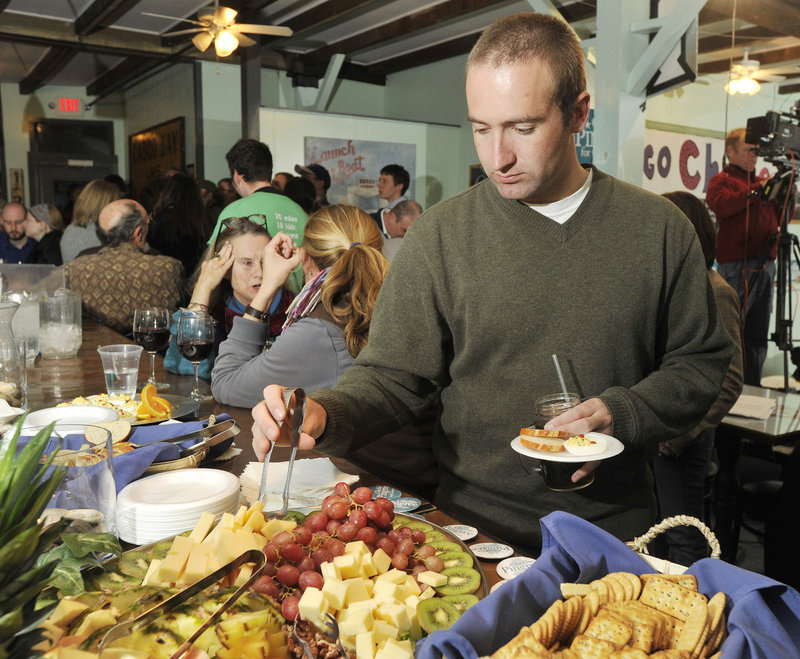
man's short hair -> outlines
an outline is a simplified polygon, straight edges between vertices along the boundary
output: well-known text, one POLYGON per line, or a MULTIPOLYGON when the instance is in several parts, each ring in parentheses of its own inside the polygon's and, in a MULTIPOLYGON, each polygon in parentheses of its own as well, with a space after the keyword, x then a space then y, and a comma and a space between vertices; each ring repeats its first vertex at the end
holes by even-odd
POLYGON ((272 178, 273 161, 270 149, 267 145, 254 139, 242 138, 237 141, 225 155, 232 177, 235 169, 246 183, 261 181, 270 182, 272 178))
POLYGON ((726 154, 728 148, 731 147, 736 148, 740 142, 744 143, 746 135, 746 128, 742 127, 731 130, 726 137, 724 146, 726 154))
POLYGON ((135 203, 131 202, 124 203, 125 210, 121 215, 117 223, 107 231, 103 230, 98 222, 96 229, 97 236, 103 246, 116 247, 124 243, 132 241, 134 232, 137 227, 146 227, 146 219, 135 203))
POLYGON ((422 212, 422 208, 416 201, 410 200, 405 200, 395 205, 391 210, 396 216, 398 221, 401 221, 403 217, 412 216, 415 220, 422 212))
POLYGON ((395 185, 402 185, 401 195, 405 194, 410 184, 410 177, 408 172, 405 168, 398 164, 392 164, 384 166, 379 173, 383 175, 388 175, 393 178, 395 185))
POLYGON ((470 53, 467 63, 467 70, 478 65, 497 67, 525 62, 535 59, 543 61, 552 73, 554 84, 554 101, 559 108, 566 126, 572 120, 576 99, 586 88, 586 81, 583 54, 578 41, 568 24, 564 21, 548 15, 530 12, 508 15, 499 19, 483 32, 470 53))

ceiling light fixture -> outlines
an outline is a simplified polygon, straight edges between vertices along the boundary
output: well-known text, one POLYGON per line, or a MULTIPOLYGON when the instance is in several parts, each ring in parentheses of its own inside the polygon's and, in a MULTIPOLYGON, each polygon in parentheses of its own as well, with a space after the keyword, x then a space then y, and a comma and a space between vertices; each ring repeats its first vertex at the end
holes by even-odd
POLYGON ((216 53, 219 57, 226 57, 232 54, 239 45, 239 41, 232 31, 225 29, 219 32, 214 40, 214 44, 216 53))
POLYGON ((745 75, 746 76, 732 77, 725 87, 726 92, 731 95, 739 94, 754 95, 760 90, 761 86, 759 82, 750 77, 745 75))

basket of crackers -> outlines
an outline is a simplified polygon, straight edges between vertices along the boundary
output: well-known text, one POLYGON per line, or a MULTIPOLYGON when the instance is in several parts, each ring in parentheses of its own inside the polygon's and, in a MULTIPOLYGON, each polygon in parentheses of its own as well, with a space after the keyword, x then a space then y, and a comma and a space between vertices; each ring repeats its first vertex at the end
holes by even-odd
MULTIPOLYGON (((432 633, 417 645, 417 659, 474 659, 481 656, 496 659, 520 659, 539 657, 589 658, 600 657, 628 658, 763 657, 800 656, 800 594, 787 586, 711 557, 696 562, 681 574, 661 574, 644 556, 651 532, 627 545, 589 522, 563 512, 555 512, 541 520, 543 542, 541 555, 527 571, 505 584, 463 614, 449 630, 432 633)), ((670 570, 679 571, 679 567, 669 563, 670 570)))

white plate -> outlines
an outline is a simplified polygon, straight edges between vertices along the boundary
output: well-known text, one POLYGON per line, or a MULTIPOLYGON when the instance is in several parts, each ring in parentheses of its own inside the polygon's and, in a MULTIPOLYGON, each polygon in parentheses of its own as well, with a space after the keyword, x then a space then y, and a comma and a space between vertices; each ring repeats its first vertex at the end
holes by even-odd
POLYGON ((588 433, 582 433, 587 437, 597 436, 605 438, 607 444, 605 450, 598 454, 582 455, 575 455, 566 451, 560 452, 553 452, 536 450, 523 446, 520 440, 520 436, 516 437, 511 443, 512 449, 519 453, 528 457, 535 458, 552 462, 577 463, 585 463, 591 461, 601 460, 613 457, 617 455, 623 451, 624 445, 617 439, 611 436, 600 433, 590 432, 588 433))
POLYGON ((94 406, 77 406, 50 407, 32 412, 27 416, 23 425, 23 429, 47 425, 53 422, 58 422, 69 424, 88 425, 99 422, 112 421, 120 417, 114 409, 94 406))
POLYGON ((195 509, 206 509, 217 502, 228 499, 234 492, 238 497, 239 479, 234 475, 225 471, 214 469, 186 469, 159 473, 134 481, 125 487, 118 495, 118 505, 128 506, 135 505, 141 512, 148 511, 161 515, 167 511, 172 514, 178 514, 195 509))

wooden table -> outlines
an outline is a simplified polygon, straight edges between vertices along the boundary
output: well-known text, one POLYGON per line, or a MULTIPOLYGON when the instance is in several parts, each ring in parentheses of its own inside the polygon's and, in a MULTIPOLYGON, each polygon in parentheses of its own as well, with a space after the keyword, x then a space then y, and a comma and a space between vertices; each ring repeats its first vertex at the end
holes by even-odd
MULTIPOLYGON (((83 324, 83 341, 77 357, 69 359, 44 360, 39 356, 33 366, 28 368, 28 400, 30 409, 40 409, 82 395, 101 393, 105 391, 105 382, 100 357, 96 350, 98 346, 125 343, 132 344, 131 340, 89 319, 84 319, 83 324)), ((212 463, 209 467, 222 468, 239 476, 249 463, 256 460, 251 444, 252 417, 249 408, 239 408, 223 405, 212 400, 201 404, 193 418, 204 419, 211 414, 229 414, 243 429, 236 439, 236 446, 242 450, 241 454, 225 462, 212 463)), ((156 356, 156 376, 159 381, 170 383, 170 390, 164 393, 188 397, 194 382, 193 377, 174 374, 163 369, 163 360, 156 356)), ((331 458, 338 468, 345 472, 358 475, 360 483, 367 486, 382 484, 380 479, 341 459, 331 458)), ((459 521, 431 505, 424 507, 433 509, 424 516, 433 523, 440 525, 455 524, 459 521)), ((493 585, 499 580, 494 562, 481 561, 489 586, 493 585)), ((144 381, 148 377, 149 361, 148 354, 144 353, 140 362, 139 381, 144 381)), ((275 462, 288 460, 290 449, 286 447, 276 447, 271 460, 275 462)), ((298 458, 324 457, 319 453, 312 451, 298 451, 298 458)), ((480 533, 472 542, 487 542, 495 540, 480 533)), ((201 381, 201 390, 209 390, 209 384, 201 381)))
POLYGON ((716 520, 715 531, 722 548, 722 559, 735 564, 737 548, 734 544, 733 531, 735 516, 735 506, 738 483, 736 471, 744 439, 770 446, 782 444, 795 444, 800 438, 800 395, 796 393, 789 393, 778 390, 745 385, 742 394, 774 399, 777 403, 776 411, 766 420, 761 420, 729 415, 725 417, 716 430, 715 441, 720 467, 715 486, 715 498, 714 507, 716 520))

